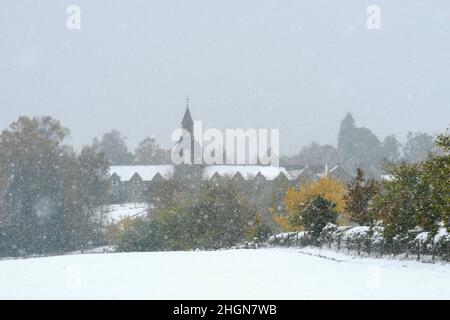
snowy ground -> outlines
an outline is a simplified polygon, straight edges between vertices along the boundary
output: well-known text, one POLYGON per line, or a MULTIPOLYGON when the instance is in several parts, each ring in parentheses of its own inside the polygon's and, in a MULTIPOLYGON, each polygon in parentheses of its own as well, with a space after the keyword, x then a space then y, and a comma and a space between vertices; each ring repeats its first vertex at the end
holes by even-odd
POLYGON ((57 298, 114 299, 318 299, 412 299, 423 298, 450 299, 450 264, 425 264, 419 262, 364 258, 353 258, 339 253, 314 249, 276 249, 210 251, 206 252, 175 252, 92 254, 0 261, 0 299, 28 298, 51 299, 57 298))
POLYGON ((107 205, 100 208, 100 209, 104 214, 109 224, 110 223, 114 223, 118 222, 124 218, 129 217, 135 217, 142 216, 146 214, 148 210, 148 203, 125 203, 123 204, 107 205))

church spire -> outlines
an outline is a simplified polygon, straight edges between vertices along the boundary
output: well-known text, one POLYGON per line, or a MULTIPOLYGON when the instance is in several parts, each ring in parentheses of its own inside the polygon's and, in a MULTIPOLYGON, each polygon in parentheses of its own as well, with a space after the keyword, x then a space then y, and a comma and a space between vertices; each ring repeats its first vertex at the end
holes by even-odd
POLYGON ((189 98, 187 95, 186 100, 186 110, 183 118, 181 123, 182 125, 182 129, 184 129, 193 134, 193 121, 190 113, 189 106, 189 98))

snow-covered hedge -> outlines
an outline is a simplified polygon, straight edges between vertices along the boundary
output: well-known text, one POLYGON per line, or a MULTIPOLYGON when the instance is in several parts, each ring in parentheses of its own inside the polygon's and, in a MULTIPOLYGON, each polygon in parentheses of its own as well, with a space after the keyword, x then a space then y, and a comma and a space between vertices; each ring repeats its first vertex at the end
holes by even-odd
POLYGON ((318 243, 322 246, 327 246, 335 248, 339 250, 343 249, 355 251, 359 254, 375 254, 380 255, 391 254, 396 255, 400 254, 420 257, 421 255, 425 255, 433 257, 441 256, 444 260, 448 260, 450 255, 450 234, 445 227, 440 226, 437 232, 433 233, 417 228, 411 230, 405 235, 395 237, 390 242, 383 237, 384 227, 379 223, 372 227, 366 226, 338 226, 334 224, 329 224, 323 229, 319 239, 312 239, 310 235, 306 232, 289 232, 277 234, 270 236, 268 241, 268 245, 295 246, 301 246, 314 245, 318 243))

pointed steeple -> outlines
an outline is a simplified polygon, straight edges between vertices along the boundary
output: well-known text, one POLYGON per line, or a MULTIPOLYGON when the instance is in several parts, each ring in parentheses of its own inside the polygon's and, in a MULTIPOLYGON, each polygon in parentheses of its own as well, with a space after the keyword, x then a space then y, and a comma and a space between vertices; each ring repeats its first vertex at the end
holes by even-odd
POLYGON ((184 129, 193 134, 193 121, 190 113, 189 106, 189 97, 187 97, 186 100, 186 110, 181 123, 182 125, 182 129, 184 129))

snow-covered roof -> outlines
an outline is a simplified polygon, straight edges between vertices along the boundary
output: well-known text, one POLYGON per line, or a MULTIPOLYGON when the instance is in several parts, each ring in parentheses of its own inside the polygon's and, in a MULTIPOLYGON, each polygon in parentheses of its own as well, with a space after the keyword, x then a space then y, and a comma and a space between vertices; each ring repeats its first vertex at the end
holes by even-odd
POLYGON ((232 177, 239 172, 245 180, 250 179, 256 177, 260 173, 264 176, 266 180, 273 180, 277 177, 283 172, 288 178, 289 175, 286 169, 282 167, 267 166, 253 165, 213 165, 205 167, 203 174, 203 178, 210 179, 216 173, 221 176, 228 176, 232 177))
POLYGON ((300 169, 298 169, 288 170, 289 175, 288 176, 289 179, 294 180, 298 178, 303 172, 306 169, 304 168, 300 169))
MULTIPOLYGON (((255 177, 260 173, 266 180, 275 180, 280 174, 284 174, 289 180, 294 180, 306 172, 305 170, 310 168, 306 167, 302 169, 287 170, 286 168, 282 167, 255 165, 210 165, 204 167, 203 174, 203 179, 210 179, 216 174, 222 177, 227 176, 233 177, 239 172, 246 181, 255 177)), ((119 176, 122 181, 129 181, 136 173, 145 181, 152 181, 158 173, 164 178, 174 175, 174 165, 137 165, 135 166, 112 166, 110 169, 111 176, 114 172, 119 176)), ((310 174, 315 174, 318 178, 342 169, 340 166, 335 166, 330 170, 320 171, 310 174)))
POLYGON ((173 175, 174 169, 173 165, 143 165, 141 166, 111 166, 110 171, 111 175, 114 173, 118 175, 122 181, 129 181, 137 173, 141 177, 143 181, 150 181, 159 173, 163 178, 173 175))

